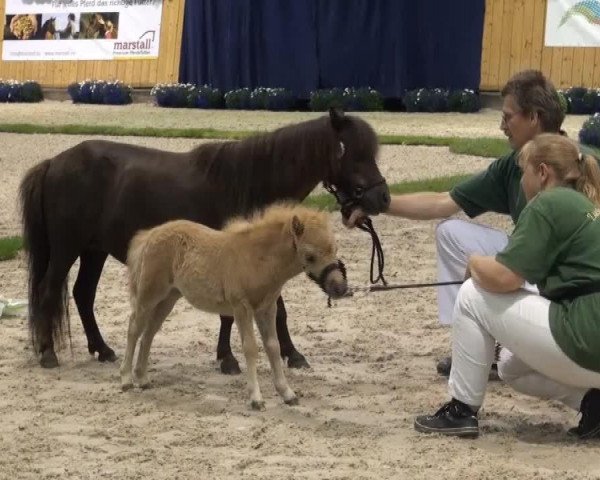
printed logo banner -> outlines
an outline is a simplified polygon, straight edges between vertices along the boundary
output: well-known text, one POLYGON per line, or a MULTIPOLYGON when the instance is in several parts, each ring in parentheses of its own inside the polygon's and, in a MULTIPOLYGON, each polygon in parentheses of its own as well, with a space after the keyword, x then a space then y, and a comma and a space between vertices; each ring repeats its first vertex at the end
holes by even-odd
POLYGON ((600 47, 600 0, 548 0, 545 30, 545 46, 554 47, 600 47))
POLYGON ((6 0, 2 54, 3 61, 101 60, 138 59, 157 58, 159 51, 159 40, 162 12, 162 0, 6 0))

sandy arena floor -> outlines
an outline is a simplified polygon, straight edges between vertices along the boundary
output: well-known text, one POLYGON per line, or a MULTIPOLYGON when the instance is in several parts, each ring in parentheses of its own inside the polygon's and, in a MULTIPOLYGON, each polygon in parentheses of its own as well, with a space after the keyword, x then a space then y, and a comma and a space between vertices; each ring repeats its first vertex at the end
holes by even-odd
MULTIPOLYGON (((446 383, 435 373, 435 361, 450 349, 450 331, 438 325, 435 289, 408 290, 373 294, 336 302, 330 310, 319 288, 300 275, 284 288, 292 338, 313 367, 302 371, 285 369, 289 382, 302 396, 300 406, 288 408, 275 394, 266 357, 261 349, 259 377, 268 410, 254 413, 246 405, 245 376, 220 375, 215 357, 219 317, 198 312, 181 300, 155 339, 151 355, 151 390, 120 393, 117 364, 100 364, 88 355, 80 320, 71 301, 73 350, 60 351, 60 369, 42 370, 33 355, 23 318, 0 318, 0 479, 186 479, 190 478, 299 479, 335 479, 524 478, 567 479, 600 478, 600 443, 580 444, 566 438, 566 429, 578 422, 577 414, 560 405, 525 397, 498 383, 491 383, 481 419, 483 434, 477 441, 422 436, 412 429, 414 415, 435 410, 446 398, 446 383)), ((148 110, 160 115, 150 122, 162 126, 211 126, 215 128, 264 128, 309 118, 312 114, 275 114, 168 111, 137 105, 122 108, 73 106, 67 103, 45 102, 38 106, 0 105, 0 122, 149 124, 148 110)), ((374 219, 386 253, 386 275, 389 282, 435 281, 434 222, 417 222, 381 216, 374 219)), ((29 166, 78 142, 83 137, 0 134, 0 236, 20 232, 15 206, 18 182, 29 166)), ((479 171, 489 163, 488 159, 454 155, 443 148, 383 146, 379 163, 389 182, 479 171)), ((499 112, 487 111, 476 115, 439 115, 373 114, 365 116, 380 133, 442 134, 468 136, 498 134, 499 112)), ((96 313, 104 338, 119 354, 123 354, 129 309, 124 266, 109 260, 105 268, 96 299, 96 313)), ((341 258, 346 262, 351 284, 367 284, 371 245, 367 233, 343 229, 337 212, 332 219, 337 227, 341 258)), ((0 263, 0 297, 22 298, 26 297, 24 259, 0 263)), ((174 150, 186 150, 199 142, 179 139, 120 138, 124 141, 174 150)), ((481 220, 509 231, 511 225, 503 218, 488 214, 481 220)), ((575 137, 583 118, 568 117, 568 133, 575 137)), ((244 372, 245 365, 236 330, 232 346, 244 372)), ((78 266, 71 271, 71 287, 78 266)))

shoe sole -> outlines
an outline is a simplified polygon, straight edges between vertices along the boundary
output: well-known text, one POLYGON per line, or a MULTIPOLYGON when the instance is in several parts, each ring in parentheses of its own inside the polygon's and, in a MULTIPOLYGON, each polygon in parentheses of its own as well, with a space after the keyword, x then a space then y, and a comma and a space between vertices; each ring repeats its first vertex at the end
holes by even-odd
POLYGON ((415 421, 414 426, 415 430, 422 433, 439 434, 450 436, 455 436, 465 438, 475 438, 479 436, 479 427, 465 427, 449 429, 437 429, 425 426, 415 421))

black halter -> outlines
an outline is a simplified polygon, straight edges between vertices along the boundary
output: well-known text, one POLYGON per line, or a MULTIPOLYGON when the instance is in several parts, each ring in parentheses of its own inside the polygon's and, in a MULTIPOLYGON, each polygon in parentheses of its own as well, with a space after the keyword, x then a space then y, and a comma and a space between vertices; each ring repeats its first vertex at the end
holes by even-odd
MULTIPOLYGON (((380 279, 383 285, 388 285, 383 275, 384 263, 384 255, 381 243, 370 218, 366 217, 364 221, 356 227, 371 234, 372 244, 372 253, 370 271, 370 282, 375 285, 380 279), (378 274, 376 278, 374 276, 374 267, 376 254, 377 258, 378 274)), ((361 200, 365 193, 371 189, 385 183, 383 179, 367 187, 355 190, 351 196, 336 187, 333 183, 324 180, 323 184, 324 188, 335 197, 341 209, 342 217, 349 218, 353 209, 360 206, 361 200)))
POLYGON ((345 282, 347 280, 346 269, 345 265, 340 259, 336 263, 332 263, 326 266, 321 272, 318 277, 312 274, 307 272, 307 276, 312 280, 319 285, 319 286, 328 296, 327 305, 331 308, 331 298, 325 288, 325 282, 328 276, 332 271, 336 270, 340 271, 345 282))
POLYGON ((344 280, 348 279, 347 278, 346 273, 346 269, 344 264, 340 259, 336 263, 332 263, 326 266, 321 272, 318 277, 311 273, 307 273, 307 276, 312 280, 319 285, 319 286, 326 294, 325 286, 325 282, 327 277, 331 272, 335 270, 339 270, 342 275, 344 280))

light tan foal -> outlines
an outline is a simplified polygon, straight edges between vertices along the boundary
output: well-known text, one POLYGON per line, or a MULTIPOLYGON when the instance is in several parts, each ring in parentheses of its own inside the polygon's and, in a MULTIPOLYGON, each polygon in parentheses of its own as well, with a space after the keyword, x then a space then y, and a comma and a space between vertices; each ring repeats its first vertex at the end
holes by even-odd
POLYGON ((131 242, 128 257, 132 311, 129 322, 126 352, 120 369, 122 390, 133 387, 132 365, 136 344, 141 334, 138 357, 134 373, 139 387, 148 387, 148 358, 153 338, 179 298, 184 297, 195 307, 203 311, 233 316, 239 331, 247 366, 247 378, 252 408, 261 410, 265 408, 257 377, 258 347, 252 326, 255 319, 271 366, 275 388, 286 404, 298 404, 298 398, 287 382, 283 369, 276 329, 276 302, 286 281, 304 271, 332 297, 339 297, 345 294, 347 287, 344 266, 336 257, 337 249, 335 238, 330 227, 327 214, 296 205, 276 205, 250 221, 234 221, 220 232, 199 224, 183 220, 169 222, 149 230, 138 233, 131 242))

